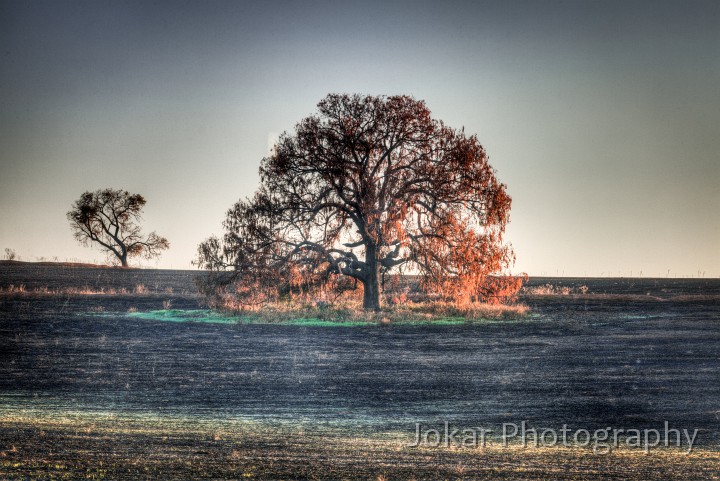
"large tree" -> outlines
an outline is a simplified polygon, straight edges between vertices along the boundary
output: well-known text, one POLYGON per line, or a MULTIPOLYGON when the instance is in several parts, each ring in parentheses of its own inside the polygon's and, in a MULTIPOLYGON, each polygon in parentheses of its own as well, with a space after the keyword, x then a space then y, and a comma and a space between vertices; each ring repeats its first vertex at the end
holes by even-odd
POLYGON ((257 289, 317 285, 341 277, 362 284, 365 309, 380 309, 383 273, 400 269, 420 275, 426 287, 468 298, 487 296, 487 277, 502 270, 515 260, 511 248, 502 241, 511 203, 504 185, 498 181, 478 138, 450 128, 432 117, 424 102, 405 96, 329 95, 318 104, 318 113, 298 122, 294 134, 282 134, 272 154, 262 160, 260 169, 261 185, 254 197, 238 201, 227 213, 224 238, 212 237, 200 245, 198 265, 216 271, 229 271, 233 274, 224 277, 226 283, 233 282, 235 293, 257 293, 257 289))
POLYGON ((169 248, 169 241, 153 232, 145 236, 137 222, 141 221, 141 214, 146 201, 142 195, 107 188, 93 192, 85 192, 73 205, 67 216, 76 239, 83 245, 99 244, 109 255, 117 259, 123 267, 127 267, 129 258, 142 256, 148 259, 158 257, 162 251, 169 248))

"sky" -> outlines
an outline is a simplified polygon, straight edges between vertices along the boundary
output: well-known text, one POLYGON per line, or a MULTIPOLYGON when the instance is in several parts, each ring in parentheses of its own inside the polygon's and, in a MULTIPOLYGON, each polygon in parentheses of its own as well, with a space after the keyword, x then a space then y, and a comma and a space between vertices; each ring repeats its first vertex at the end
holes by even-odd
POLYGON ((425 101, 434 117, 478 136, 513 201, 507 236, 518 256, 513 271, 532 275, 681 277, 720 276, 720 1, 420 1, 416 2, 270 1, 0 1, 0 249, 13 248, 22 260, 103 261, 102 251, 81 246, 74 240, 65 214, 83 191, 112 187, 142 194, 147 200, 142 226, 169 238, 172 247, 158 261, 142 261, 144 267, 189 269, 199 241, 221 232, 225 211, 239 198, 252 195, 259 183, 258 166, 273 139, 316 110, 317 103, 329 93, 406 94, 425 101))

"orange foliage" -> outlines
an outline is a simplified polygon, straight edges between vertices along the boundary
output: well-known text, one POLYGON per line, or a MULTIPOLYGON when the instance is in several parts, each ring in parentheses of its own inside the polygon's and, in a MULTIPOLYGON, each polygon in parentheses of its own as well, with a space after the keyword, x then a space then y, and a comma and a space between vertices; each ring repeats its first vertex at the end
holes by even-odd
POLYGON ((450 128, 432 118, 424 102, 405 96, 380 97, 352 95, 329 95, 319 103, 319 113, 299 122, 294 135, 283 134, 272 154, 261 162, 261 185, 254 197, 237 202, 228 212, 224 239, 210 238, 199 247, 199 265, 215 271, 231 270, 232 275, 212 277, 223 282, 244 284, 234 295, 256 297, 255 289, 267 290, 266 298, 314 296, 325 297, 362 284, 364 308, 379 309, 383 289, 381 279, 401 268, 421 275, 421 288, 462 304, 480 299, 495 303, 513 296, 519 287, 520 278, 495 277, 515 262, 512 248, 502 240, 512 202, 503 184, 498 181, 478 138, 450 128))

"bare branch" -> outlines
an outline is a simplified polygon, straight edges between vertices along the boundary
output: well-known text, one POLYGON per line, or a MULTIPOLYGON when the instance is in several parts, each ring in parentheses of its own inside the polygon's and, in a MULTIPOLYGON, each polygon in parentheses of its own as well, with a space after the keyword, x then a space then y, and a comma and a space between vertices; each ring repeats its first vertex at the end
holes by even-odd
POLYGON ((146 202, 144 198, 137 194, 131 194, 126 191, 110 189, 105 189, 92 192, 86 192, 73 204, 73 208, 66 214, 76 239, 84 245, 97 243, 115 257, 125 268, 128 264, 128 258, 139 256, 150 258, 158 257, 162 251, 169 248, 169 242, 164 238, 159 236, 154 232, 146 237, 142 235, 140 227, 136 224, 141 218, 142 209, 146 202))

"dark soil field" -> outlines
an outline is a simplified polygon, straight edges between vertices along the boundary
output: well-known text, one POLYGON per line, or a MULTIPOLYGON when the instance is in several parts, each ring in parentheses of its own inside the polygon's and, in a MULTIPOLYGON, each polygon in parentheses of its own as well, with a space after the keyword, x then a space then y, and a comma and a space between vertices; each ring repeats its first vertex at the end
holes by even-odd
POLYGON ((308 319, 282 323, 243 323, 205 310, 192 282, 196 272, 2 264, 0 268, 0 479, 659 479, 720 479, 720 280, 714 279, 530 279, 528 292, 519 300, 531 307, 529 315, 518 319, 406 324, 326 325, 308 319), (502 426, 524 422, 537 429, 614 429, 663 430, 664 426, 698 432, 691 454, 684 438, 681 446, 633 447, 622 434, 620 446, 607 454, 580 445, 524 447, 515 439, 503 446, 502 426), (450 427, 492 429, 485 447, 431 446, 410 447, 417 424, 442 431, 447 420, 450 427))

